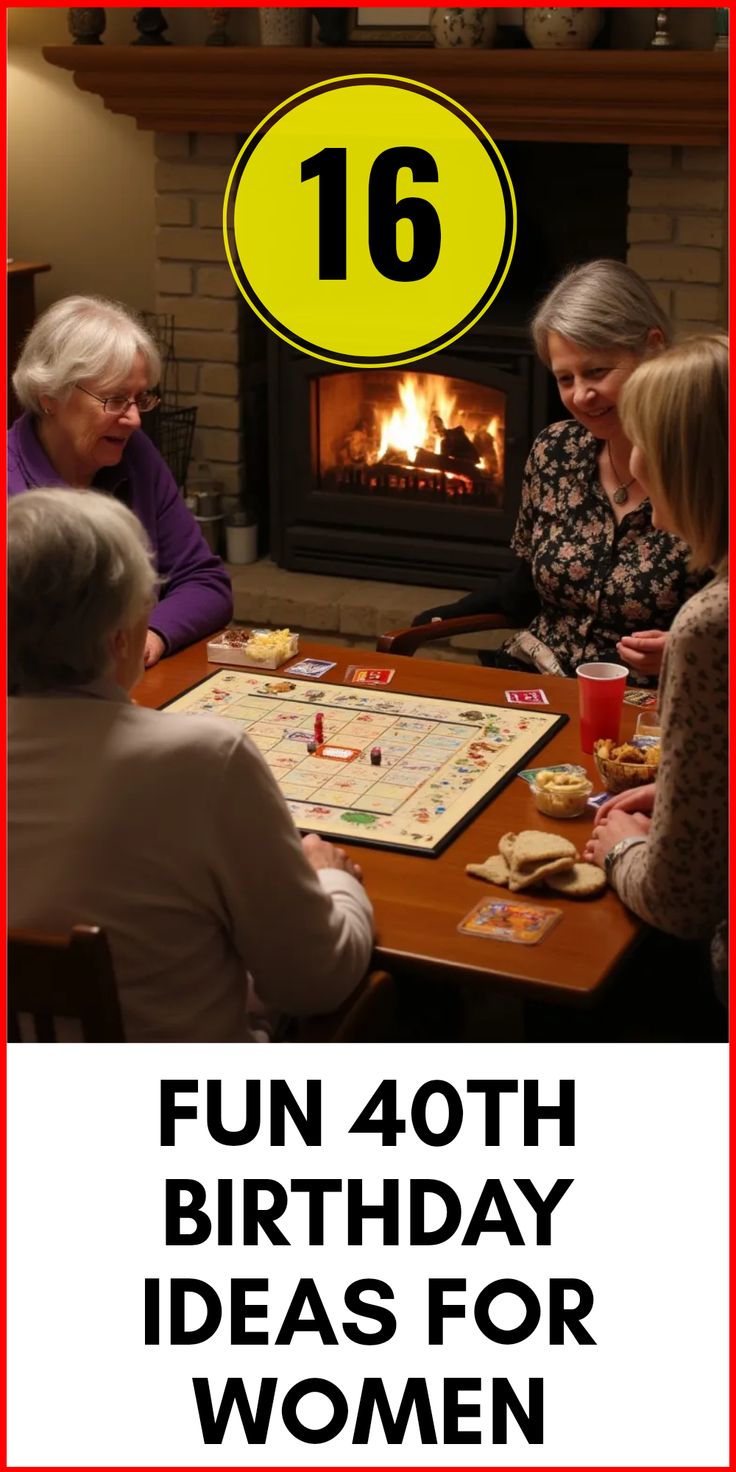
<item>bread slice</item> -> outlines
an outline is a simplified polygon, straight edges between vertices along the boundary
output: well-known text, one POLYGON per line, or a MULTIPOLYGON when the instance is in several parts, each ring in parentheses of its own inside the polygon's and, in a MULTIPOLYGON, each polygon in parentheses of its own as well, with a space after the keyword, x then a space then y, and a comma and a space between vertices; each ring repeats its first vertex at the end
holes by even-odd
POLYGON ((541 864, 564 858, 574 860, 578 857, 575 845, 569 840, 556 834, 551 834, 535 830, 525 830, 517 835, 513 850, 513 859, 512 868, 521 873, 535 869, 541 864))
POLYGON ((585 862, 576 862, 566 871, 545 874, 545 882, 549 888, 570 897, 590 897, 600 894, 606 889, 607 881, 604 870, 596 865, 585 862))
POLYGON ((536 867, 523 870, 511 869, 508 882, 510 890, 514 892, 522 890, 547 880, 547 876, 553 877, 573 868, 573 858, 569 856, 563 856, 557 859, 552 859, 545 863, 539 863, 536 867))
POLYGON ((471 863, 466 865, 466 873, 481 878, 493 884, 504 886, 508 884, 509 876, 509 866, 501 853, 489 856, 482 864, 471 863))

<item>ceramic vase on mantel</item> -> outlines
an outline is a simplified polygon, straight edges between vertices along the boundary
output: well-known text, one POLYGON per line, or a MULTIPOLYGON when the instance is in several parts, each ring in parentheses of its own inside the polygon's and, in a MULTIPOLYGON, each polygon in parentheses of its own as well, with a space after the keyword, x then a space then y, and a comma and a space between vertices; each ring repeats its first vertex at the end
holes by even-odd
POLYGON ((261 44, 265 46, 305 46, 309 44, 311 25, 311 10, 300 6, 290 7, 268 7, 260 8, 259 15, 261 44))
POLYGON ((533 49, 589 49, 603 26, 604 14, 603 9, 587 7, 564 8, 555 7, 551 8, 524 8, 524 31, 533 49))
POLYGON ((443 9, 438 8, 430 10, 429 22, 434 45, 441 48, 487 48, 493 46, 497 25, 495 9, 483 8, 459 8, 443 9))
POLYGON ((68 28, 73 38, 73 45, 97 45, 102 44, 100 38, 106 28, 106 13, 104 8, 96 7, 92 8, 68 8, 68 28))
POLYGON ((230 16, 230 8, 208 8, 207 13, 209 20, 210 28, 205 40, 205 46, 230 46, 232 43, 228 34, 228 27, 230 16))

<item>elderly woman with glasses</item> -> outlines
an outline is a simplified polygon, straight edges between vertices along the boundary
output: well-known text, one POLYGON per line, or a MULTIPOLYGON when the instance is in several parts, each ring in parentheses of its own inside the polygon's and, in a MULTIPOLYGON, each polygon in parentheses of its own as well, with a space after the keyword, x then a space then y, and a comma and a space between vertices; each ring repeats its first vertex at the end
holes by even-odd
POLYGON ((8 440, 8 491, 11 496, 35 487, 95 488, 113 496, 136 514, 149 536, 160 580, 160 595, 150 614, 144 653, 146 667, 227 623, 233 613, 230 583, 222 562, 210 550, 183 501, 169 468, 141 427, 141 416, 157 406, 159 399, 153 389, 160 377, 160 357, 152 337, 124 306, 98 298, 72 296, 55 303, 38 319, 25 343, 12 382, 24 413, 11 427, 8 440))
POLYGON ((128 693, 141 676, 144 643, 158 582, 141 522, 111 497, 56 488, 32 490, 12 502, 8 511, 9 699, 8 705, 9 913, 12 927, 64 932, 76 923, 98 924, 107 932, 128 1041, 265 1042, 257 1020, 260 1005, 298 1015, 331 1011, 345 1000, 367 970, 372 946, 372 910, 357 867, 342 850, 312 834, 301 840, 280 790, 263 758, 236 721, 145 708, 132 703, 128 693))

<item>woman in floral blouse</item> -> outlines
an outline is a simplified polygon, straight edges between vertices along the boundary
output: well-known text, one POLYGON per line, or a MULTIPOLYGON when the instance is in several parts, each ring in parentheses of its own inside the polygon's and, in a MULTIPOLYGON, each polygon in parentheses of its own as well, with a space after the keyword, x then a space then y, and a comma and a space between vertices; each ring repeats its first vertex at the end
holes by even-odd
POLYGON ((700 584, 688 567, 688 550, 677 537, 654 527, 647 490, 628 468, 632 447, 618 415, 618 399, 629 376, 643 360, 663 351, 669 339, 669 322, 645 282, 625 264, 601 259, 569 271, 553 289, 533 317, 532 330, 537 351, 554 373, 564 406, 573 417, 550 426, 536 438, 525 469, 520 510, 511 546, 517 558, 511 576, 454 604, 428 610, 415 621, 493 611, 505 612, 513 624, 526 627, 497 650, 480 656, 484 663, 572 676, 577 665, 590 660, 625 661, 638 683, 655 684, 669 627, 681 604, 700 584))
POLYGON ((603 807, 584 857, 605 866, 615 890, 635 913, 659 929, 683 939, 713 938, 713 960, 717 980, 725 978, 725 918, 727 909, 728 777, 728 600, 727 561, 728 436, 728 345, 725 337, 694 337, 637 369, 623 395, 622 418, 634 445, 630 468, 649 495, 654 525, 684 538, 691 548, 693 566, 714 571, 712 581, 688 601, 673 623, 663 666, 660 697, 662 742, 661 764, 656 783, 620 794, 603 807))

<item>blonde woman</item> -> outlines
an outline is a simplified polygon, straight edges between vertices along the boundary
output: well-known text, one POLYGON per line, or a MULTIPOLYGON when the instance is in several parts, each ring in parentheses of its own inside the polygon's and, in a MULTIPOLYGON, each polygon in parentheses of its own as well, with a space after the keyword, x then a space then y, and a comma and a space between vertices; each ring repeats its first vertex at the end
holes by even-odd
POLYGON ((716 974, 725 974, 725 919, 727 907, 727 608, 727 497, 728 493, 727 410, 728 343, 726 337, 704 336, 690 339, 641 365, 626 383, 620 402, 621 421, 633 445, 629 468, 651 500, 653 526, 681 537, 691 547, 693 569, 714 571, 713 579, 684 605, 672 624, 661 679, 662 760, 657 783, 613 798, 602 810, 585 857, 606 867, 611 883, 633 912, 661 930, 684 939, 714 938, 713 957, 716 974))

